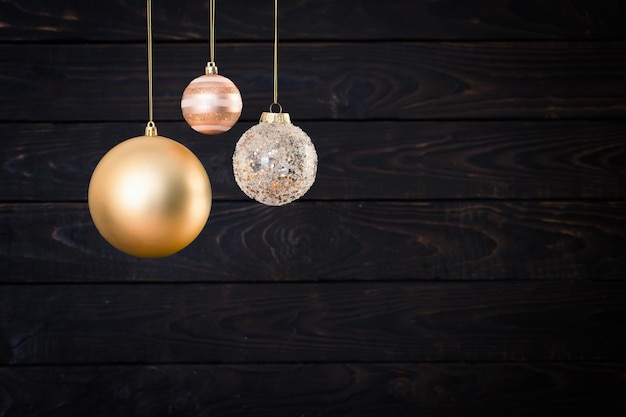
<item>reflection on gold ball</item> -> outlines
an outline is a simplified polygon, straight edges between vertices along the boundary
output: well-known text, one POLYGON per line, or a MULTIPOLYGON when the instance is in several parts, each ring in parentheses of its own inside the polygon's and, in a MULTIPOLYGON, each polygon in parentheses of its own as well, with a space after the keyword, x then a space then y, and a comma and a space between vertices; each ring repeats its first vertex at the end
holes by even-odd
POLYGON ((181 107, 183 116, 189 125, 195 130, 201 133, 211 135, 218 134, 228 131, 238 120, 242 111, 243 104, 239 90, 231 80, 218 74, 210 74, 198 77, 190 82, 182 94, 181 107))
POLYGON ((192 242, 202 230, 208 219, 212 201, 211 185, 204 167, 195 155, 182 144, 162 136, 139 136, 125 141, 112 148, 100 161, 94 170, 89 187, 88 200, 90 213, 97 229, 109 243, 121 251, 137 257, 154 258, 167 256, 179 251, 192 242))

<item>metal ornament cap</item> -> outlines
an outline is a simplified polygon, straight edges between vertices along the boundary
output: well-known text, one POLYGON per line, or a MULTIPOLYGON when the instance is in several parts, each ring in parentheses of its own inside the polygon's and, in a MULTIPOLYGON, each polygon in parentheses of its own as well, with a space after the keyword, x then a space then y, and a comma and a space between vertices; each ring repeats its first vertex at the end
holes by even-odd
POLYGON ((209 178, 202 164, 190 150, 176 141, 162 136, 139 136, 122 142, 111 149, 98 163, 91 177, 88 194, 88 203, 91 216, 98 231, 112 246, 129 255, 145 258, 157 258, 174 254, 187 246, 200 234, 208 219, 212 202, 212 192, 209 178))
POLYGON ((218 75, 218 68, 215 64, 215 62, 208 62, 205 68, 205 74, 208 75, 218 75))
POLYGON ((244 133, 237 143, 233 157, 233 167, 235 179, 238 185, 247 196, 269 206, 279 206, 287 204, 303 196, 310 188, 315 180, 317 168, 317 154, 314 146, 309 136, 301 129, 291 123, 288 113, 263 113, 259 124, 253 126, 244 133))
POLYGON ((276 123, 291 124, 291 121, 289 113, 262 112, 260 119, 260 123, 270 123, 274 122, 276 123))

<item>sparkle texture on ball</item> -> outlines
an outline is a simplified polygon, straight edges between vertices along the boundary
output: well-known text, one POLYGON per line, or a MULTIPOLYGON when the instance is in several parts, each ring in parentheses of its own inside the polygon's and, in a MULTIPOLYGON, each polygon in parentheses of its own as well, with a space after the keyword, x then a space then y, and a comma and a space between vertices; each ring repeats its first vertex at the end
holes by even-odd
POLYGON ((93 172, 89 187, 88 197, 89 209, 96 228, 111 245, 130 255, 146 258, 156 258, 170 255, 184 248, 195 239, 205 226, 210 212, 212 197, 210 181, 202 164, 190 150, 176 141, 160 136, 139 136, 122 142, 113 148, 101 159, 93 172))
POLYGON ((181 102, 181 107, 184 118, 193 129, 201 133, 209 135, 219 134, 228 131, 238 120, 242 111, 243 104, 240 92, 231 80, 218 74, 209 74, 198 77, 191 81, 184 91, 181 102))
POLYGON ((249 197, 261 203, 272 206, 280 206, 291 202, 303 196, 314 183, 317 169, 317 154, 314 146, 309 136, 298 127, 290 123, 268 122, 261 122, 245 132, 237 143, 233 158, 233 167, 236 182, 244 193, 249 197))

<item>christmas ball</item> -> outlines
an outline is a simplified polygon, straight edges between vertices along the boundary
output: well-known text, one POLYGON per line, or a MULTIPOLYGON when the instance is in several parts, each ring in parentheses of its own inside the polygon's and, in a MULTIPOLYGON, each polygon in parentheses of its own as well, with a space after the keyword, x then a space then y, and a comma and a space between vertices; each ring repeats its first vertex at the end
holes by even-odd
POLYGON ((218 74, 207 74, 193 79, 184 91, 181 102, 181 107, 184 118, 193 129, 201 133, 210 135, 222 133, 229 130, 239 119, 243 105, 239 90, 231 80, 218 74))
POLYGON ((288 113, 263 113, 260 123, 252 127, 243 134, 237 143, 233 158, 233 168, 236 182, 245 194, 261 203, 272 206, 279 206, 292 202, 305 194, 315 181, 317 166, 317 154, 314 146, 309 136, 302 129, 290 123, 288 113))
POLYGON ((203 165, 189 149, 174 140, 160 136, 139 136, 125 141, 112 148, 99 162, 94 171, 89 185, 88 198, 89 209, 96 228, 109 243, 121 251, 137 257, 154 258, 170 255, 184 248, 196 238, 207 222, 212 202, 212 194, 210 182, 203 165))

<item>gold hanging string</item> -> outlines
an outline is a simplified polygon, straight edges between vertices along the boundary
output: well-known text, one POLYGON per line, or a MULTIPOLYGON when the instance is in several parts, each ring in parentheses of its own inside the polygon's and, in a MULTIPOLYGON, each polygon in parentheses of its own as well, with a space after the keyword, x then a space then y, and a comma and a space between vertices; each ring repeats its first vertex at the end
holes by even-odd
POLYGON ((148 93, 149 115, 149 121, 146 128, 146 136, 155 136, 157 135, 155 124, 153 120, 153 58, 152 19, 152 0, 147 0, 147 7, 146 11, 147 25, 148 72, 148 93))
POLYGON ((282 107, 278 101, 278 14, 278 0, 274 0, 274 43, 273 80, 274 88, 273 95, 274 95, 272 104, 270 107, 270 111, 272 111, 273 106, 277 105, 279 109, 279 113, 282 113, 282 107))
POLYGON ((152 0, 147 0, 147 38, 148 46, 147 44, 148 52, 148 78, 149 112, 149 121, 153 122, 153 59, 152 42, 153 44, 152 35, 152 0))
POLYGON ((213 63, 215 62, 214 56, 215 42, 215 0, 210 0, 209 3, 209 40, 210 58, 210 62, 213 63))
POLYGON ((209 31, 209 50, 210 60, 207 64, 205 68, 205 75, 218 75, 218 70, 215 64, 214 52, 215 48, 215 0, 209 0, 208 8, 209 26, 208 33, 209 31))

